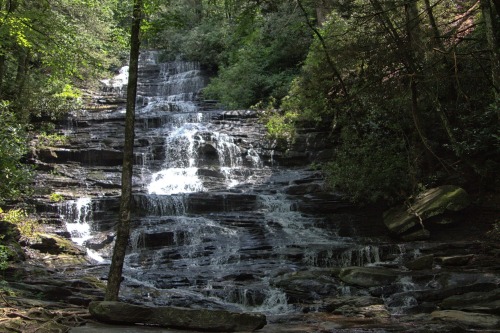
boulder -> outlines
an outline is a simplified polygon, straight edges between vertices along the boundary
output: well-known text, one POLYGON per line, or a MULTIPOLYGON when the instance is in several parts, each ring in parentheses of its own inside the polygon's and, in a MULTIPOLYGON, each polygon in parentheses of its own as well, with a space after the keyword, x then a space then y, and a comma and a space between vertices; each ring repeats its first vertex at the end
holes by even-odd
POLYGON ((86 254, 85 250, 81 248, 69 240, 55 235, 43 233, 36 234, 36 241, 30 244, 29 246, 34 249, 38 250, 44 253, 54 254, 55 255, 59 254, 78 255, 84 255, 86 254))
POLYGON ((152 307, 128 304, 120 302, 103 301, 101 302, 91 302, 89 306, 89 310, 92 316, 98 320, 103 322, 115 324, 141 324, 182 329, 215 332, 253 331, 261 328, 265 326, 267 322, 265 315, 254 313, 238 313, 221 310, 193 309, 174 307, 152 307))
POLYGON ((360 286, 365 287, 372 287, 390 284, 396 280, 398 276, 397 272, 386 268, 376 267, 360 267, 354 266, 350 267, 342 268, 339 274, 339 278, 346 283, 360 286))
POLYGON ((393 208, 385 212, 383 220, 388 229, 393 233, 397 235, 403 235, 406 233, 412 233, 417 229, 424 229, 420 221, 425 221, 430 218, 449 212, 457 212, 464 209, 471 203, 468 195, 462 188, 451 185, 445 185, 439 187, 430 189, 418 195, 412 203, 410 207, 403 205, 393 208))
POLYGON ((435 311, 431 313, 432 320, 439 320, 448 321, 472 327, 475 327, 489 329, 500 328, 500 317, 494 315, 479 313, 468 312, 453 310, 443 310, 441 311, 435 311))
POLYGON ((285 274, 271 283, 276 287, 279 288, 285 292, 289 303, 302 303, 313 300, 316 300, 326 296, 336 295, 337 293, 338 282, 332 276, 332 270, 318 270, 302 271, 285 274))

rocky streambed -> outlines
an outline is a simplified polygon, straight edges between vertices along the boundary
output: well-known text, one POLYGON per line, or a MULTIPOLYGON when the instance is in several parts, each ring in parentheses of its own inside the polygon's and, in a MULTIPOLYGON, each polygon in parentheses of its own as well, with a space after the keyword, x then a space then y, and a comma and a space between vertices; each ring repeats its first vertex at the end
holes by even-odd
MULTIPOLYGON (((380 251, 380 261, 377 265, 323 268, 318 268, 283 274, 271 278, 271 283, 282 290, 287 296, 289 305, 301 310, 267 314, 267 324, 260 332, 456 332, 461 331, 494 332, 499 330, 499 259, 500 245, 464 236, 462 240, 414 242, 398 246, 417 247, 420 255, 402 256, 397 265, 391 260, 397 253, 380 251)), ((52 241, 44 241, 51 246, 42 247, 29 245, 24 248, 26 259, 13 265, 5 271, 2 289, 2 318, 0 325, 2 332, 78 332, 96 332, 108 330, 108 326, 97 324, 87 311, 89 302, 102 299, 105 282, 101 280, 105 267, 92 265, 78 248, 52 241)), ((138 326, 130 332, 148 332, 149 329, 138 326)), ((157 328, 160 333, 176 331, 157 328)))
MULTIPOLYGON (((328 189, 320 172, 309 166, 332 157, 329 127, 304 127, 293 146, 282 151, 268 138, 255 110, 218 110, 211 101, 203 101, 198 92, 206 80, 201 69, 193 63, 158 63, 154 53, 145 52, 142 59, 136 124, 133 227, 122 285, 121 300, 136 306, 169 307, 265 315, 267 324, 259 332, 450 332, 473 331, 491 332, 499 330, 500 246, 491 231, 498 220, 498 199, 483 196, 449 201, 449 193, 463 193, 453 188, 430 189, 422 203, 413 202, 384 214, 380 207, 361 208, 344 201, 341 195, 328 189), (438 192, 442 194, 439 206, 427 201, 438 192)), ((19 243, 17 262, 4 272, 1 328, 7 332, 93 332, 112 331, 110 327, 93 321, 87 309, 91 302, 102 300, 118 214, 124 115, 122 88, 110 85, 99 94, 94 94, 86 109, 71 115, 58 128, 67 140, 48 145, 34 142, 30 161, 38 167, 34 205, 44 228, 32 239, 23 241, 15 231, 8 232, 13 243, 19 243)), ((132 332, 175 332, 171 329, 143 326, 154 323, 145 319, 132 332)), ((5 230, 14 230, 11 225, 5 224, 5 230)))

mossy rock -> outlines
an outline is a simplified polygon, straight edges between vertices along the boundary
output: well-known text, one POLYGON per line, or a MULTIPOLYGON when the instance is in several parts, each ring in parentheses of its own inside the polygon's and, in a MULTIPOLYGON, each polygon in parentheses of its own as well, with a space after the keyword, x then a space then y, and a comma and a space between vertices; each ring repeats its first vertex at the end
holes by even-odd
POLYGON ((16 225, 12 223, 5 221, 0 221, 0 246, 4 246, 1 248, 6 256, 6 260, 14 262, 17 262, 25 260, 25 255, 19 243, 21 236, 20 232, 16 225))
POLYGON ((57 255, 57 254, 80 255, 85 255, 86 252, 75 244, 70 240, 56 235, 42 233, 38 233, 35 238, 37 240, 29 245, 31 248, 36 249, 42 252, 57 255))
POLYGON ((410 233, 414 233, 417 228, 424 229, 421 223, 433 217, 449 212, 457 212, 462 210, 469 206, 470 202, 469 196, 465 190, 459 187, 452 185, 446 185, 427 190, 418 195, 408 208, 406 204, 391 209, 385 212, 383 218, 385 224, 391 232, 398 235, 402 235, 410 233))

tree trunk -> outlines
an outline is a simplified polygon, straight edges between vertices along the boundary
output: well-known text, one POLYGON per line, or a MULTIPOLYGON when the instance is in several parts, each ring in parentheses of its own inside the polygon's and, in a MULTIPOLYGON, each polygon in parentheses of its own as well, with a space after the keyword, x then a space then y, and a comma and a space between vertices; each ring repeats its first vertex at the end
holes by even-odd
MULTIPOLYGON (((480 0, 480 1, 485 28, 486 37, 490 51, 491 67, 491 74, 492 86, 494 93, 495 99, 500 99, 500 54, 498 42, 495 35, 494 23, 498 16, 493 12, 492 7, 490 0, 480 0)), ((500 121, 500 109, 497 114, 500 121)))
POLYGON ((0 54, 0 100, 3 99, 3 80, 5 72, 5 66, 6 58, 4 54, 0 54))
POLYGON ((327 63, 335 76, 341 85, 341 89, 345 98, 349 98, 349 92, 340 72, 337 68, 332 59, 329 53, 328 48, 324 39, 322 35, 310 20, 306 10, 302 4, 301 0, 297 0, 297 3, 303 14, 305 18, 306 23, 310 29, 311 29, 318 39, 322 47, 327 63))
POLYGON ((130 232, 130 221, 132 188, 133 155, 134 135, 135 109, 137 88, 138 70, 138 62, 140 47, 140 29, 142 17, 143 4, 143 0, 134 0, 133 19, 131 33, 131 44, 129 66, 129 75, 127 91, 127 98, 124 151, 122 177, 122 189, 119 218, 112 261, 108 277, 108 283, 105 296, 105 300, 110 301, 114 301, 118 300, 119 291, 122 278, 123 265, 130 232))
POLYGON ((30 56, 30 51, 19 47, 17 53, 18 51, 18 63, 16 76, 15 81, 15 87, 14 96, 13 96, 15 100, 19 100, 22 96, 26 82, 26 78, 28 74, 28 64, 30 56))
POLYGON ((325 21, 332 10, 330 3, 326 0, 321 0, 317 2, 316 7, 316 14, 317 22, 319 26, 322 26, 325 21))

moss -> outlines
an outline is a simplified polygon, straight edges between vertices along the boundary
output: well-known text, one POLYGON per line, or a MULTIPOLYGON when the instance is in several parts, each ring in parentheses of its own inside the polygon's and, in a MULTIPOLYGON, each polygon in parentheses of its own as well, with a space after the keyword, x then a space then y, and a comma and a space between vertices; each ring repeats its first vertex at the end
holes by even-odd
POLYGON ((467 207, 470 203, 469 197, 466 191, 459 187, 451 185, 447 185, 427 190, 417 197, 416 201, 412 207, 412 209, 420 215, 424 219, 444 213, 446 210, 451 211, 458 211, 467 207))
POLYGON ((81 279, 84 281, 88 283, 93 287, 97 289, 105 290, 106 288, 106 283, 94 276, 85 276, 81 279))
POLYGON ((36 237, 39 241, 31 245, 31 247, 47 253, 54 254, 60 254, 62 253, 70 255, 80 255, 84 254, 83 250, 74 244, 71 240, 54 235, 43 233, 36 233, 36 237))

